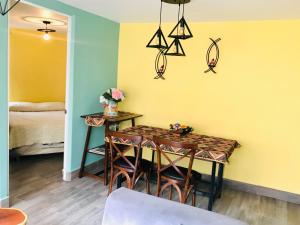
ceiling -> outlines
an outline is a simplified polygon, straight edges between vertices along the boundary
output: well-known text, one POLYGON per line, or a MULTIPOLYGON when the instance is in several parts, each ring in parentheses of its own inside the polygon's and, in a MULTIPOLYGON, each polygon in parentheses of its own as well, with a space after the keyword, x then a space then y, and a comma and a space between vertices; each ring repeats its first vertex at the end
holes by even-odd
MULTIPOLYGON (((43 26, 45 25, 33 23, 25 21, 24 20, 23 18, 28 16, 41 17, 46 19, 48 18, 52 19, 61 20, 65 22, 66 25, 67 23, 67 17, 48 10, 43 8, 41 8, 27 4, 21 2, 14 8, 10 11, 9 16, 9 23, 11 28, 16 28, 34 30, 45 27, 43 26)), ((50 25, 49 28, 54 29, 59 33, 66 33, 67 31, 67 25, 63 26, 56 26, 50 25)))
MULTIPOLYGON (((186 7, 186 16, 189 21, 197 22, 204 21, 220 21, 243 20, 261 20, 284 19, 300 19, 300 0, 192 0, 186 7)), ((118 22, 157 22, 159 17, 158 13, 159 13, 160 0, 59 0, 62 2, 118 22)), ((171 5, 165 5, 163 16, 163 20, 167 22, 172 22, 176 21, 177 15, 177 6, 171 5)))

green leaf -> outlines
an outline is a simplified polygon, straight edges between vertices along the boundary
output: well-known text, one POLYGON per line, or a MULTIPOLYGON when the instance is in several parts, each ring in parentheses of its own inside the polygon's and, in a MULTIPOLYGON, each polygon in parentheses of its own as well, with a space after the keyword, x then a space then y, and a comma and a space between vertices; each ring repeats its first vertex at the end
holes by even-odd
POLYGON ((114 100, 111 95, 112 94, 110 94, 106 92, 106 93, 103 94, 103 97, 108 100, 114 100))

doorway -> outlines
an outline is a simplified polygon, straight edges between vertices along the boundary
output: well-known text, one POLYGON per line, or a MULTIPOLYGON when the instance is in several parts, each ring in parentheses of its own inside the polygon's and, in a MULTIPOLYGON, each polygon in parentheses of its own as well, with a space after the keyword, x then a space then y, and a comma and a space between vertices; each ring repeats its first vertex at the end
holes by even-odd
POLYGON ((10 178, 10 188, 11 204, 13 205, 20 200, 19 196, 43 188, 49 180, 49 174, 53 173, 55 178, 63 179, 62 173, 70 156, 68 149, 68 114, 67 114, 69 94, 70 39, 71 17, 27 2, 22 1, 9 15, 9 113, 10 124, 9 128, 10 178), (45 178, 40 184, 38 178, 45 178), (19 170, 25 176, 20 176, 19 170))

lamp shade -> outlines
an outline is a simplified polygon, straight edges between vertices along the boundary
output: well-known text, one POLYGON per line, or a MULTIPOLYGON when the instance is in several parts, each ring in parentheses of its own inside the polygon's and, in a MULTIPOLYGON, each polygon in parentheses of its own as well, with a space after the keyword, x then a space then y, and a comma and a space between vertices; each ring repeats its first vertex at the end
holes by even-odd
POLYGON ((165 55, 172 56, 185 56, 185 53, 183 48, 181 44, 179 39, 177 38, 176 37, 168 49, 165 53, 165 55))
POLYGON ((163 33, 161 29, 161 27, 159 27, 159 28, 149 42, 146 47, 151 48, 163 49, 167 49, 168 47, 168 45, 163 33))
POLYGON ((169 35, 169 37, 173 38, 182 39, 188 39, 193 37, 192 33, 184 17, 182 17, 182 18, 177 24, 174 28, 169 35))
POLYGON ((20 1, 20 0, 15 1, 13 4, 9 5, 9 0, 0 0, 0 13, 3 17, 5 15, 17 5, 20 1))

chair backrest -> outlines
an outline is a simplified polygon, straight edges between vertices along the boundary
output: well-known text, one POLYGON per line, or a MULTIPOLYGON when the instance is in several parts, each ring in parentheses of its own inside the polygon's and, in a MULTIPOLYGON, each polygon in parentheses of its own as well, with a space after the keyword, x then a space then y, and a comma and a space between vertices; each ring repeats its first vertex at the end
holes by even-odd
POLYGON ((155 136, 153 139, 156 146, 157 154, 157 169, 158 173, 160 173, 167 169, 171 167, 173 167, 176 172, 184 179, 184 183, 188 184, 189 181, 191 176, 193 163, 195 154, 197 149, 197 144, 179 142, 175 142, 167 139, 163 139, 159 137, 155 136), (185 158, 189 158, 189 164, 187 169, 188 169, 187 173, 185 173, 179 169, 177 164, 185 158), (163 149, 184 149, 183 154, 181 155, 173 154, 177 156, 175 159, 171 159, 167 154, 171 152, 170 151, 166 151, 163 149), (167 163, 162 164, 162 158, 166 159, 167 163))
POLYGON ((141 150, 141 146, 143 138, 142 136, 134 135, 126 135, 119 132, 109 131, 108 131, 106 135, 108 137, 110 146, 110 153, 111 161, 112 165, 117 160, 121 158, 130 166, 131 170, 136 170, 138 166, 139 159, 141 150), (132 149, 134 147, 136 156, 136 160, 134 166, 131 161, 129 161, 126 155, 127 152, 132 149), (120 143, 121 144, 116 144, 116 143, 120 143))

